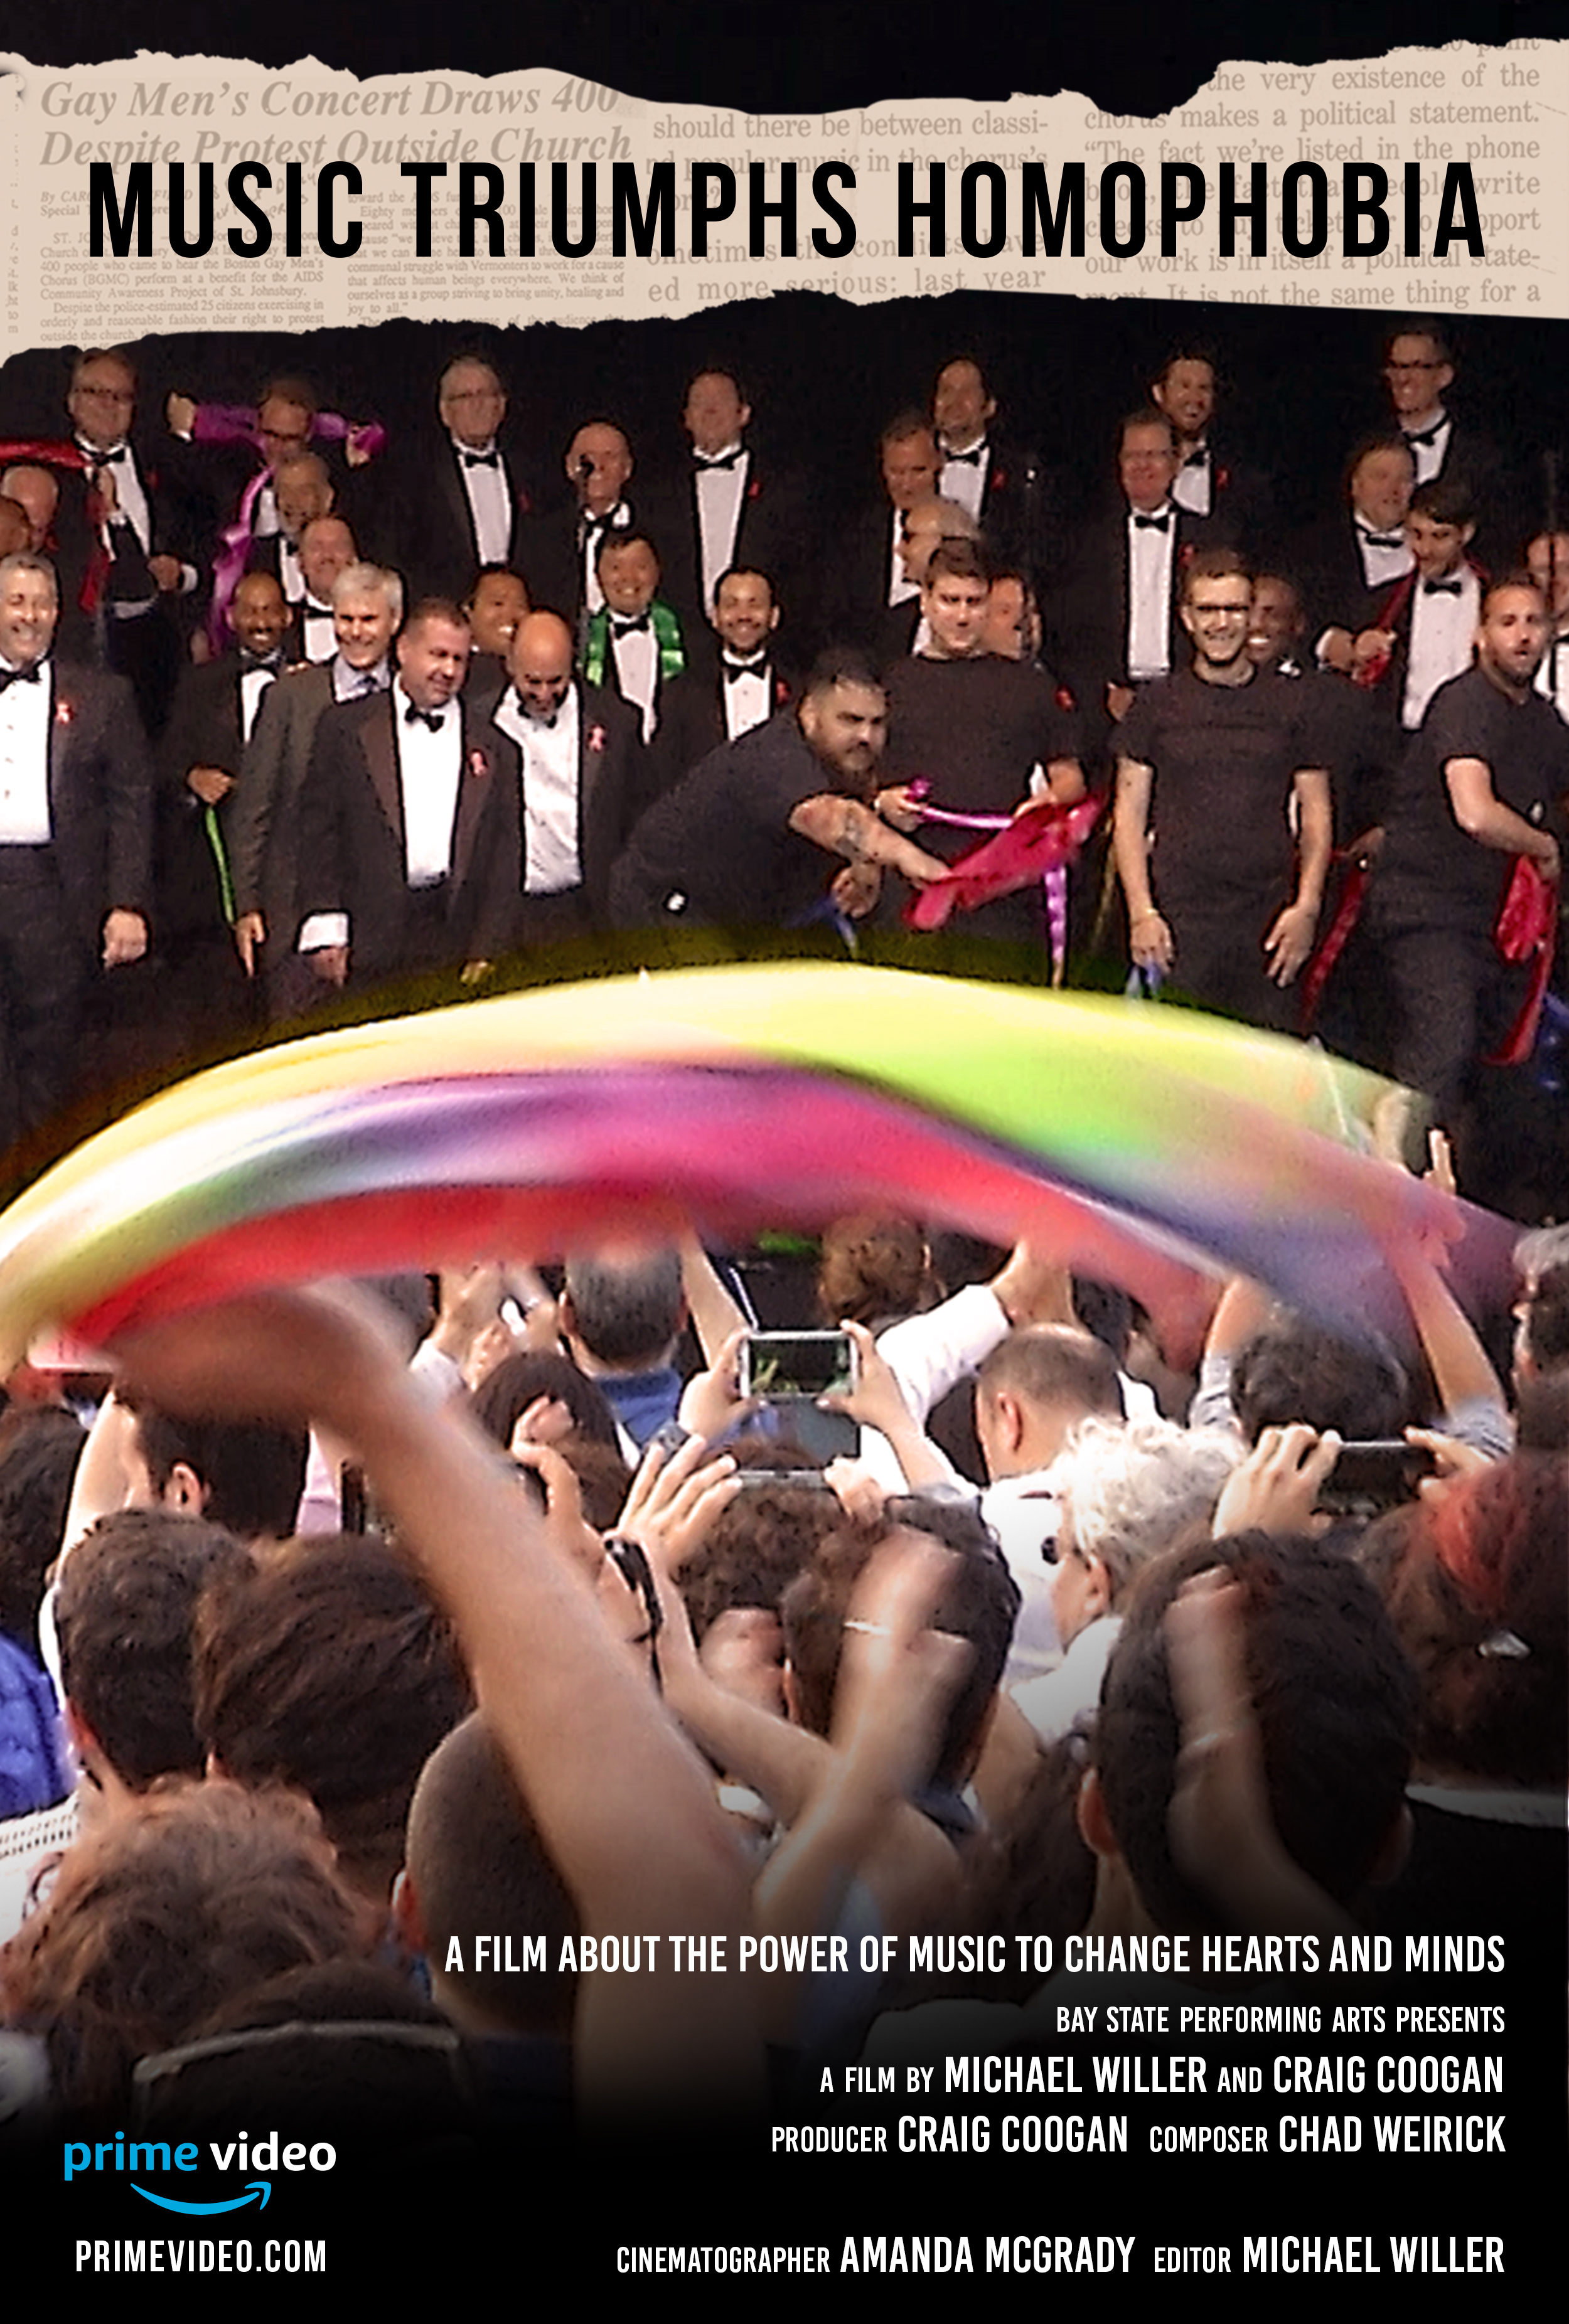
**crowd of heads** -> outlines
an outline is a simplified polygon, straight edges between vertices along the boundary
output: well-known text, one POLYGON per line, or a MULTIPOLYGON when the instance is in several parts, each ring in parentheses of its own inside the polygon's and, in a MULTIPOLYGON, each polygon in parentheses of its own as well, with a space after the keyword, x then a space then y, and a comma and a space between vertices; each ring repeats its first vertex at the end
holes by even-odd
MULTIPOLYGON (((1568 1487, 1564 1448, 1480 1455, 1371 1517, 1317 1517, 1260 1499, 1287 1445, 1307 1469, 1344 1434, 1390 1434, 1434 1416, 1417 1379, 1373 1334, 1359 1342, 1280 1312, 1237 1347, 1223 1411, 1160 1415, 1121 1365, 1149 1324, 1104 1286, 1073 1286, 1115 1345, 1060 1312, 1066 1277, 1026 1259, 945 1296, 926 1234, 899 1217, 861 1214, 825 1232, 815 1286, 799 1272, 797 1322, 860 1306, 862 1455, 826 1475, 737 1388, 735 1337, 694 1351, 687 1324, 720 1328, 678 1251, 613 1249, 573 1257, 533 1346, 487 1320, 485 1360, 436 1425, 473 1437, 512 1476, 519 1559, 565 1558, 571 1591, 614 1636, 626 1672, 705 1756, 717 1846, 740 1845, 762 1929, 804 1860, 819 1797, 882 1781, 891 1727, 908 1754, 857 1851, 857 1876, 900 1928, 1061 1937, 1084 1926, 1191 1932, 1249 1926, 1249 1904, 1192 1838, 1195 1713, 1173 1624, 1223 1600, 1244 1693, 1226 1712, 1263 1770, 1260 1861, 1284 1855, 1332 1915, 1399 1928, 1412 1781, 1527 1801, 1563 1793, 1568 1487), (894 1367, 935 1381, 911 1350, 945 1345, 963 1317, 982 1337, 955 1358, 980 1453, 967 1473, 943 1462, 894 1367), (1061 1728, 1037 1717, 1038 1681, 1011 1689, 1015 1628, 1045 1582, 1064 1678, 1089 1640, 1104 1675, 1061 1728), (634 1480, 625 1414, 666 1378, 708 1441, 666 1428, 634 1480), (566 1490, 588 1514, 549 1547, 527 1536, 566 1490), (660 1499, 657 1475, 678 1441, 686 1484, 660 1499), (891 1402, 899 1470, 875 1478, 891 1402), (992 1522, 1011 1489, 1035 1532, 992 1522)), ((288 2022, 317 2105, 349 2104, 300 2022, 384 2028, 368 2072, 390 2111, 476 2104, 464 2052, 494 2061, 518 2042, 549 2060, 546 2104, 562 2105, 586 1991, 573 1945, 594 1910, 555 1863, 492 1706, 475 1711, 472 1646, 436 1600, 420 1545, 380 1531, 371 1474, 369 1532, 294 1534, 304 1440, 272 1426, 175 1419, 126 1382, 93 1432, 97 1491, 119 1500, 75 1540, 65 1511, 83 1430, 60 1406, 13 1410, 0 1448, 0 1536, 10 1644, 28 1647, 63 1532, 69 1545, 46 1604, 78 1785, 70 1844, 39 1868, 32 1903, 0 1958, 0 2008, 13 2041, 37 2044, 67 2116, 115 2110, 138 2060, 175 2115, 197 2087, 160 2057, 209 2038, 245 2088, 247 2041, 288 2022), (541 1967, 523 1978, 476 1938, 497 1931, 541 1967), (405 2014, 457 2045, 400 2050, 405 2014), (118 1442, 117 1485, 104 1487, 102 1439, 118 1442), (405 1981, 421 1963, 433 2009, 405 1981)), ((1552 1237, 1524 1252, 1518 1356, 1521 1384, 1563 1382, 1566 1268, 1552 1237)), ((836 2040, 932 1988, 900 1978, 828 2006, 836 2040)), ((1466 1849, 1469 1818, 1418 1814, 1417 1861, 1466 1849)), ((784 2043, 810 2056, 817 2007, 803 2000, 784 2043)), ((1030 1984, 1010 1970, 992 1996, 1029 2002, 1030 1984)), ((1497 1911, 1543 1910, 1534 1886, 1497 1911)), ((441 1511, 461 1560, 465 1512, 441 1511)))

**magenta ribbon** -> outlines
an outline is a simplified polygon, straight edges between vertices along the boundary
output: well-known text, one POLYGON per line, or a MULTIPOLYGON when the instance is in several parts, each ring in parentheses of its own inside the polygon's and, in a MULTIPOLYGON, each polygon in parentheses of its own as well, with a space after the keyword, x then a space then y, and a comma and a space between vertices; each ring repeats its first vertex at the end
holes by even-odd
MULTIPOLYGON (((1048 926, 1048 948, 1055 982, 1060 968, 1066 964, 1067 920, 1067 877, 1066 866, 1057 863, 1045 871, 1042 879, 1048 926)), ((957 827, 997 832, 1008 828, 1011 816, 972 815, 922 805, 922 819, 957 827)))
MULTIPOLYGON (((1048 800, 1038 801, 1026 821, 1057 825, 1053 836, 1062 850, 1040 870, 1048 926, 1048 944, 1054 981, 1059 981, 1066 958, 1067 917, 1067 868, 1099 812, 1095 802, 1081 801, 1075 808, 1065 809, 1048 800)), ((943 808, 928 802, 927 779, 918 779, 907 786, 912 798, 918 802, 923 819, 959 828, 1001 834, 1021 821, 1017 816, 977 815, 943 808)), ((953 881, 939 883, 946 894, 933 897, 926 911, 921 910, 922 899, 914 899, 906 917, 910 926, 941 926, 953 904, 961 900, 960 883, 981 868, 976 857, 985 860, 984 847, 955 865, 953 881)), ((978 894, 967 902, 982 900, 978 894)))

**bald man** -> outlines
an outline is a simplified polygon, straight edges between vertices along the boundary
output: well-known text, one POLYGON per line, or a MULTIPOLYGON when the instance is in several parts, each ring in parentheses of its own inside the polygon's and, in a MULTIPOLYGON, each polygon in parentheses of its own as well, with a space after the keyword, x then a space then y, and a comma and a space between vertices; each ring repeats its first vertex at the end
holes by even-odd
POLYGON ((18 547, 47 554, 60 499, 59 481, 49 468, 28 462, 11 466, 0 477, 0 493, 22 506, 30 535, 22 542, 9 544, 6 553, 18 547))
POLYGON ((311 521, 329 515, 335 508, 335 487, 326 463, 318 454, 304 452, 279 462, 274 473, 273 489, 279 521, 278 531, 253 539, 246 570, 269 575, 278 580, 289 608, 295 609, 306 595, 307 586, 298 556, 303 530, 311 521))
POLYGON ((608 539, 640 529, 641 502, 634 503, 630 488, 636 461, 626 431, 608 419, 593 419, 577 428, 566 447, 562 466, 570 492, 570 500, 533 519, 524 538, 521 567, 534 604, 556 608, 578 628, 605 603, 597 571, 598 552, 608 539))
POLYGON ((520 621, 507 659, 507 682, 497 696, 475 705, 476 720, 488 709, 487 742, 494 737, 495 779, 511 785, 518 805, 516 945, 527 947, 586 935, 605 923, 610 871, 642 805, 645 782, 640 719, 634 707, 574 674, 574 632, 558 614, 540 611, 520 621))
POLYGON ((881 659, 890 662, 910 654, 925 653, 931 639, 922 604, 932 555, 942 543, 954 540, 980 541, 982 527, 976 518, 956 502, 935 493, 916 501, 904 512, 896 555, 905 578, 924 595, 885 613, 877 641, 881 659))
POLYGON ((265 696, 282 669, 288 611, 279 582, 271 573, 244 575, 227 610, 226 650, 212 661, 183 669, 158 757, 154 926, 159 957, 165 970, 162 1008, 174 1056, 222 1038, 253 1013, 253 996, 232 941, 232 795, 265 696))

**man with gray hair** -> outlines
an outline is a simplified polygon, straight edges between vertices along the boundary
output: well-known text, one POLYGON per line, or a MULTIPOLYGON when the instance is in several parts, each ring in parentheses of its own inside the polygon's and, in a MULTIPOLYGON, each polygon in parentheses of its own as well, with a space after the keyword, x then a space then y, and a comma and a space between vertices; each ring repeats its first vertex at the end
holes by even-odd
POLYGON ((321 989, 309 966, 291 947, 299 921, 299 824, 300 801, 317 724, 328 706, 383 690, 391 683, 391 646, 403 613, 403 584, 398 573, 363 562, 346 567, 332 586, 332 604, 337 650, 331 661, 291 669, 267 695, 245 753, 231 816, 230 844, 236 946, 247 975, 263 971, 267 1014, 273 1021, 300 1014, 321 1000, 321 989))
POLYGON ((1158 1418, 1121 1424, 1093 1416, 1082 1422, 1056 1462, 1052 1476, 1060 1508, 1051 1601, 1060 1640, 1067 1653, 1057 1671, 1014 1689, 1014 1698, 1044 1743, 1053 1742, 1098 1703, 1101 1680, 1121 1626, 1121 1609, 1132 1582, 1144 1567, 1197 1526, 1207 1527, 1227 1479, 1242 1458, 1242 1445, 1230 1431, 1185 1428, 1158 1418))
POLYGON ((56 663, 51 658, 60 604, 55 571, 46 559, 25 550, 0 559, 0 757, 8 770, 0 811, 0 1001, 6 1070, 0 1097, 0 1151, 22 1133, 43 1127, 70 1093, 97 961, 107 970, 138 960, 145 954, 151 863, 152 776, 143 729, 128 686, 117 677, 56 663))
POLYGON ((429 592, 461 601, 478 566, 496 563, 534 576, 522 552, 534 479, 526 473, 516 438, 506 426, 510 396, 505 383, 486 355, 475 350, 458 353, 441 370, 437 394, 438 428, 415 431, 402 445, 391 496, 398 557, 418 595, 429 592))

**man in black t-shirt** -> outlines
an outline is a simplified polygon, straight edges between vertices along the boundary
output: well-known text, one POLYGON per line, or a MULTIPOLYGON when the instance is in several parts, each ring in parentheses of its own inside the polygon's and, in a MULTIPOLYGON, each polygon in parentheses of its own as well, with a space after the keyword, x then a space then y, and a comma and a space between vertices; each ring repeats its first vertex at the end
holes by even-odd
POLYGON ((830 858, 841 859, 832 899, 852 918, 872 908, 885 866, 920 884, 943 875, 946 868, 882 822, 871 804, 886 735, 886 696, 870 667, 857 655, 830 652, 818 659, 799 705, 710 754, 641 817, 611 881, 612 916, 617 927, 801 927, 828 905, 830 858))
POLYGON ((1210 1008, 1278 1031, 1290 1028, 1295 1009, 1286 994, 1312 945, 1331 849, 1329 775, 1316 761, 1300 687, 1255 666, 1248 653, 1251 578, 1234 552, 1219 549, 1199 554, 1185 575, 1179 618, 1195 644, 1192 668, 1140 690, 1119 733, 1114 844, 1118 872, 1127 902, 1132 961, 1210 1008), (1289 813, 1295 799, 1297 825, 1295 879, 1289 813))
POLYGON ((1551 631, 1546 604, 1527 577, 1520 575, 1491 588, 1482 604, 1475 668, 1440 687, 1400 771, 1368 911, 1368 935, 1393 1016, 1390 1066, 1397 1079, 1431 1097, 1438 1120, 1454 1129, 1470 1066, 1500 1032, 1518 983, 1499 955, 1493 935, 1518 857, 1529 857, 1549 879, 1556 879, 1569 776, 1569 730, 1533 686, 1551 631))
MULTIPOLYGON (((1032 779, 1057 803, 1069 806, 1084 796, 1076 715, 1060 706, 1054 678, 1033 663, 1001 658, 985 649, 984 628, 992 585, 989 570, 975 542, 948 539, 932 551, 921 588, 926 645, 887 668, 889 740, 879 808, 902 829, 917 828, 920 811, 908 787, 921 780, 930 788, 925 806, 943 812, 979 817, 1007 816, 1031 803, 1032 779)), ((1045 934, 1038 883, 965 915, 959 927, 962 935, 1042 946, 1045 934)), ((951 862, 974 851, 988 835, 984 826, 929 821, 921 829, 922 844, 951 862)))

